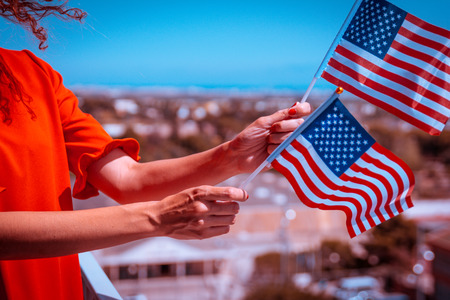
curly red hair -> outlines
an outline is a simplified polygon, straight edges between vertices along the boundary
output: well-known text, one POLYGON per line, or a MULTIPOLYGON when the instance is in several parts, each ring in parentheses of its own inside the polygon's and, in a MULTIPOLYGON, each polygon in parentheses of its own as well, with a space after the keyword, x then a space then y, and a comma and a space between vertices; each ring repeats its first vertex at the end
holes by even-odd
MULTIPOLYGON (((39 21, 48 16, 53 15, 64 20, 76 20, 81 21, 88 15, 83 11, 77 8, 70 8, 66 6, 67 1, 42 0, 34 1, 12 0, 0 0, 0 16, 1 16, 14 23, 21 25, 33 33, 33 34, 39 41, 39 49, 43 50, 47 48, 47 41, 48 37, 46 29, 39 24, 39 21)), ((31 98, 25 93, 21 84, 13 75, 9 67, 5 64, 4 60, 0 56, 0 84, 7 86, 9 93, 4 93, 0 88, 0 111, 3 116, 3 122, 7 123, 11 123, 11 103, 10 99, 14 99, 17 102, 22 102, 25 106, 33 119, 36 117, 29 105, 31 98)))

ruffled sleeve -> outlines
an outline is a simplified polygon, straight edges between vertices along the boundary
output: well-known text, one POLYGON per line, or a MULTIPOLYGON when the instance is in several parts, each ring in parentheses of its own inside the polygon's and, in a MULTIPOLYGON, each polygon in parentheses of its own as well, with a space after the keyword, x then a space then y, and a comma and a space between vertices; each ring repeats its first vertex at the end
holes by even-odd
POLYGON ((139 152, 139 145, 137 141, 133 139, 127 138, 128 139, 113 140, 106 144, 100 149, 96 151, 83 153, 77 160, 76 167, 73 171, 76 176, 75 183, 73 189, 73 197, 80 199, 86 199, 98 195, 98 190, 87 181, 87 170, 90 165, 97 160, 105 156, 113 150, 117 148, 121 149, 128 155, 135 160, 138 161, 140 158, 138 154, 139 152))
POLYGON ((87 170, 92 163, 103 157, 116 148, 120 148, 135 160, 139 160, 139 145, 137 141, 133 139, 113 140, 96 120, 92 116, 81 111, 78 107, 78 101, 74 94, 62 86, 59 90, 59 95, 60 102, 59 107, 64 136, 70 171, 76 176, 76 180, 73 190, 73 197, 83 199, 98 195, 98 191, 91 185, 87 181, 87 170))

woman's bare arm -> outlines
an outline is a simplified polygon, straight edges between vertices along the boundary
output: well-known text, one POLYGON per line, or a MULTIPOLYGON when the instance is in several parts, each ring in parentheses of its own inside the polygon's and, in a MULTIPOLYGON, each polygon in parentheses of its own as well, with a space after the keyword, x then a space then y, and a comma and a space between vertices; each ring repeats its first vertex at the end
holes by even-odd
POLYGON ((303 122, 302 117, 310 113, 310 107, 308 103, 302 103, 288 109, 281 110, 271 115, 259 118, 232 140, 207 151, 184 157, 138 164, 119 149, 113 151, 105 157, 92 164, 88 170, 89 182, 120 203, 129 203, 141 201, 156 200, 190 187, 203 184, 214 185, 237 174, 251 172, 258 167, 275 148, 294 130, 303 122))
POLYGON ((0 212, 0 260, 40 258, 67 255, 112 246, 147 237, 160 236, 167 236, 180 239, 202 239, 227 233, 234 222, 235 216, 239 209, 238 201, 246 201, 247 195, 242 189, 207 186, 201 186, 183 191, 156 202, 147 202, 87 210, 55 212, 0 212))

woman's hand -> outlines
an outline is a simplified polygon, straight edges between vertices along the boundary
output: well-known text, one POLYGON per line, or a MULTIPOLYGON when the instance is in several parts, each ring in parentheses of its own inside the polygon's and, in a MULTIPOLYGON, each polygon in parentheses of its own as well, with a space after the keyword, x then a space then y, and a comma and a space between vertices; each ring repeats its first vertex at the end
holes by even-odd
POLYGON ((251 172, 258 167, 277 146, 283 141, 305 120, 301 118, 311 113, 311 108, 309 103, 297 103, 290 108, 284 109, 268 116, 260 117, 245 129, 230 142, 230 150, 237 158, 237 162, 241 172, 251 172))
POLYGON ((174 195, 168 196, 161 201, 154 204, 156 208, 153 214, 155 215, 152 219, 162 231, 162 235, 180 239, 203 239, 228 233, 232 224, 234 224, 236 216, 239 210, 239 205, 236 201, 243 202, 248 198, 248 194, 244 190, 232 187, 199 186, 201 187, 190 188, 174 195))

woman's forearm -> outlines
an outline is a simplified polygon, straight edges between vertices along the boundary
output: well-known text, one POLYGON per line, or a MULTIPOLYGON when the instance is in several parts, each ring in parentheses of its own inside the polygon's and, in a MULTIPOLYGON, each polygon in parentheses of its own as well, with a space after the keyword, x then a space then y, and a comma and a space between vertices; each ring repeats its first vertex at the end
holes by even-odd
POLYGON ((227 233, 232 225, 239 210, 239 204, 235 201, 245 201, 248 196, 242 189, 225 187, 201 186, 182 191, 156 202, 138 203, 103 208, 75 211, 41 212, 26 211, 12 212, 0 212, 0 260, 41 258, 67 255, 116 245, 147 237, 160 236, 167 236, 180 239, 203 239, 227 233))
POLYGON ((157 227, 153 226, 151 220, 151 211, 145 203, 131 205, 76 211, 48 212, 0 212, 0 260, 39 258, 67 255, 111 246, 153 235, 158 235, 157 227))
POLYGON ((166 196, 180 191, 190 187, 201 185, 215 185, 239 173, 238 172, 234 162, 228 158, 232 157, 228 152, 228 142, 215 148, 199 153, 184 157, 172 159, 155 161, 150 163, 138 164, 134 166, 134 174, 139 177, 140 188, 136 189, 136 196, 146 198, 151 195, 151 200, 160 199, 166 196))
POLYGON ((226 179, 243 172, 251 172, 257 168, 277 146, 303 122, 302 116, 309 114, 310 110, 309 104, 303 102, 288 109, 281 110, 271 115, 259 118, 245 129, 232 140, 207 151, 184 157, 138 164, 119 149, 114 150, 106 156, 92 164, 88 171, 89 176, 88 181, 120 203, 127 203, 139 201, 156 200, 189 187, 205 184, 214 185, 226 179))
POLYGON ((199 153, 184 157, 143 163, 137 163, 120 150, 115 150, 91 166, 89 170, 89 181, 95 186, 120 203, 131 203, 141 201, 158 200, 187 188, 200 185, 214 185, 226 179, 239 173, 236 163, 230 158, 234 156, 228 151, 229 143, 225 143, 215 148, 199 153))

